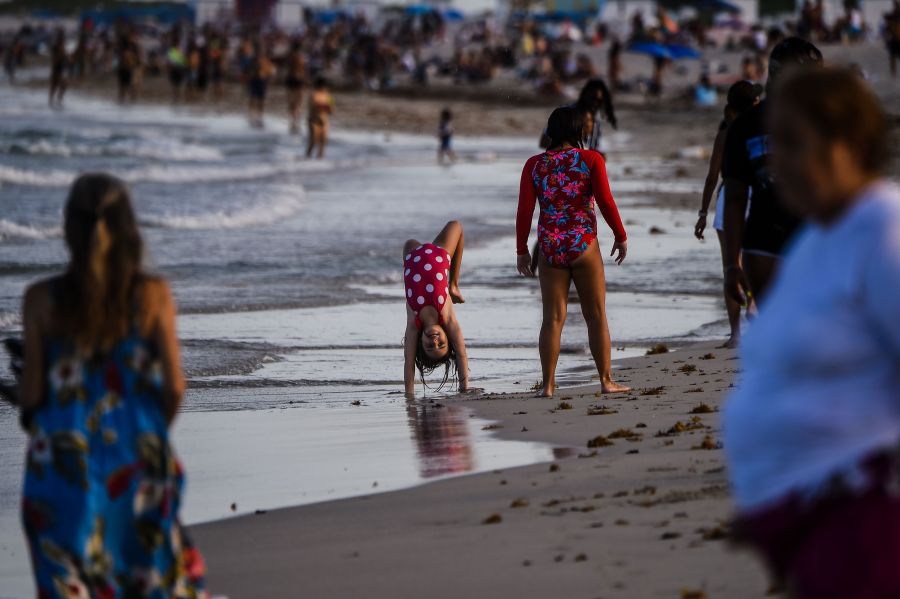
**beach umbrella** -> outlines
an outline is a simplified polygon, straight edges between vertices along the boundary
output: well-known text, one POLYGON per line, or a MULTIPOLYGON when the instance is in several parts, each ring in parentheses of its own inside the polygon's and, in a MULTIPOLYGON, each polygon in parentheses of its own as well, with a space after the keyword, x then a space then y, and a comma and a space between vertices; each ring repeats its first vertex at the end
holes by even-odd
POLYGON ((666 46, 671 59, 675 60, 684 59, 698 59, 701 57, 701 53, 697 49, 685 45, 671 44, 666 46))
POLYGON ((404 12, 410 16, 420 16, 435 12, 434 7, 427 5, 423 5, 413 5, 407 6, 404 12))
POLYGON ((672 55, 667 47, 661 44, 654 42, 636 42, 627 47, 627 51, 632 53, 643 54, 656 58, 672 59, 672 55))
POLYGON ((465 19, 465 15, 459 10, 455 8, 446 8, 441 12, 445 20, 452 21, 461 21, 465 19))

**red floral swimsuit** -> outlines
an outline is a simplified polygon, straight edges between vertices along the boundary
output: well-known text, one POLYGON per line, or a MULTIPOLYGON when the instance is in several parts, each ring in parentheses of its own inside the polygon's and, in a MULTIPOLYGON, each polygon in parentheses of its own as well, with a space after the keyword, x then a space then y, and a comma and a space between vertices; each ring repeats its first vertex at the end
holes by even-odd
POLYGON ((573 148, 561 151, 549 151, 531 158, 526 163, 521 176, 519 203, 517 217, 517 254, 529 254, 527 244, 536 200, 541 204, 538 225, 538 243, 545 258, 553 266, 568 267, 589 248, 596 238, 597 223, 594 208, 595 198, 604 218, 619 242, 626 240, 626 234, 608 183, 603 158, 596 151, 573 148))
POLYGON ((449 300, 449 271, 452 259, 446 250, 431 243, 421 245, 405 256, 404 265, 404 282, 408 305, 416 315, 416 328, 422 330, 422 324, 418 314, 424 306, 432 306, 438 311, 439 321, 443 325, 442 309, 449 300))

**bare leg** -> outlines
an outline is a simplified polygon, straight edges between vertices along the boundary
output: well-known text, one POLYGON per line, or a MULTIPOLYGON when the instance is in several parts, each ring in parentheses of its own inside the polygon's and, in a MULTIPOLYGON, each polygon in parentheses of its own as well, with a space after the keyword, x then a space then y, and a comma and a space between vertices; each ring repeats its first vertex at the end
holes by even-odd
POLYGON ((317 131, 319 126, 314 121, 310 120, 308 127, 308 142, 306 156, 308 158, 312 157, 313 152, 315 148, 316 142, 318 135, 317 131))
POLYGON ((403 261, 405 264, 406 256, 408 255, 418 246, 422 245, 418 240, 414 239, 410 239, 405 242, 403 249, 403 261))
POLYGON ((748 281, 753 295, 753 300, 757 302, 764 296, 777 270, 780 260, 776 258, 768 256, 762 256, 754 254, 742 253, 742 265, 748 281))
POLYGON ((450 296, 453 303, 464 303, 465 301, 460 292, 458 284, 461 265, 464 247, 464 232, 462 224, 458 221, 453 220, 447 223, 443 229, 433 241, 434 244, 445 249, 451 257, 451 262, 448 283, 450 296))
POLYGON ((613 382, 611 375, 611 343, 605 308, 605 272, 598 244, 595 240, 587 251, 572 263, 572 276, 581 304, 582 313, 587 325, 590 349, 601 380, 601 389, 603 393, 610 393, 628 391, 629 388, 613 382))
POLYGON ((552 397, 555 390, 555 375, 560 349, 560 340, 567 313, 568 293, 572 278, 570 270, 551 266, 544 257, 540 256, 541 265, 539 271, 539 277, 543 309, 543 317, 539 340, 539 350, 542 369, 542 388, 538 395, 540 397, 552 397))
MULTIPOLYGON (((725 294, 725 302, 728 319, 730 327, 730 338, 720 347, 725 348, 734 348, 738 346, 741 334, 741 325, 740 321, 741 315, 741 305, 733 299, 727 294, 725 294)), ((727 267, 724 246, 724 238, 723 231, 716 231, 722 253, 723 267, 727 267)))
POLYGON ((320 132, 319 148, 317 156, 321 160, 324 156, 328 140, 328 132, 329 126, 327 121, 321 125, 320 132))

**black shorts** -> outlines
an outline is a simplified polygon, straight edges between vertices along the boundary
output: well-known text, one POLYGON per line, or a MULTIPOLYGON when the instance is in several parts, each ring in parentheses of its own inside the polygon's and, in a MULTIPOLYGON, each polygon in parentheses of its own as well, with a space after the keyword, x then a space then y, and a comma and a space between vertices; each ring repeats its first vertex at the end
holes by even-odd
POLYGON ((291 91, 301 91, 304 86, 304 80, 297 78, 287 78, 285 82, 286 88, 291 91))
POLYGON ((751 199, 751 206, 744 232, 742 248, 747 253, 777 257, 782 255, 788 243, 800 225, 800 221, 794 217, 783 213, 779 210, 754 209, 751 199))
POLYGON ((172 68, 169 72, 169 80, 171 85, 175 87, 181 86, 184 80, 185 76, 185 69, 181 68, 172 68))
POLYGON ((264 100, 267 93, 267 82, 265 79, 253 78, 248 83, 248 93, 251 98, 259 100, 264 100))
POLYGON ((120 87, 130 87, 132 83, 133 79, 133 71, 129 69, 119 69, 117 74, 120 87))

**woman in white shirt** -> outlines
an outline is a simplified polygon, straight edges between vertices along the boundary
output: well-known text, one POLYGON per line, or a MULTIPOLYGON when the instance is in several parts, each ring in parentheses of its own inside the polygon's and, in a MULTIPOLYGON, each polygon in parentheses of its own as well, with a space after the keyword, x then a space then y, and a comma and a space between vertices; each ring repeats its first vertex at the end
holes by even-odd
POLYGON ((781 83, 773 95, 770 129, 775 177, 785 200, 810 223, 795 239, 773 287, 760 307, 759 318, 746 334, 740 351, 744 372, 724 411, 725 444, 738 512, 735 537, 757 548, 794 597, 819 599, 837 597, 871 598, 900 597, 900 444, 900 188, 881 177, 889 155, 889 129, 880 103, 862 80, 849 71, 819 68, 797 72, 781 83))

